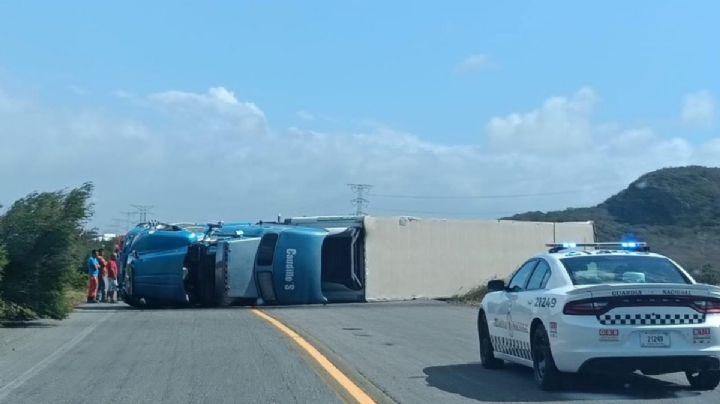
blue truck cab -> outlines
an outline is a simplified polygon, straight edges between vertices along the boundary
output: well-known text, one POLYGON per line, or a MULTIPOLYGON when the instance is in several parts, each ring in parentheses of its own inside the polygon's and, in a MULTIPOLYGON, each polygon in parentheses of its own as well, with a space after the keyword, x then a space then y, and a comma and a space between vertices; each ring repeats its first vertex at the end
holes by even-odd
POLYGON ((189 246, 197 241, 197 237, 195 233, 176 226, 163 224, 149 224, 140 226, 140 230, 135 229, 135 234, 128 248, 127 257, 121 273, 121 294, 127 303, 134 306, 150 303, 183 303, 188 301, 188 296, 184 287, 185 270, 183 265, 189 246))
POLYGON ((246 223, 209 225, 206 234, 198 236, 196 232, 169 225, 159 228, 148 228, 136 235, 131 246, 122 289, 128 303, 135 306, 151 303, 171 305, 196 304, 209 306, 269 304, 274 305, 309 304, 364 301, 364 257, 361 226, 326 227, 327 223, 317 221, 308 225, 287 221, 283 223, 246 223))
POLYGON ((129 230, 123 238, 122 247, 119 253, 118 259, 120 274, 120 279, 122 279, 124 275, 124 269, 126 265, 129 255, 132 250, 131 246, 138 234, 139 234, 145 231, 150 227, 150 223, 139 223, 133 228, 129 230))

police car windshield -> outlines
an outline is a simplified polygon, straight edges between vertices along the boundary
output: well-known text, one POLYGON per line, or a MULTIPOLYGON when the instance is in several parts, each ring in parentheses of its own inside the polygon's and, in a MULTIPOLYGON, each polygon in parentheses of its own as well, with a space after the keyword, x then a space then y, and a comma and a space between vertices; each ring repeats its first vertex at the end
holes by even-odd
POLYGON ((673 283, 688 284, 692 282, 668 259, 661 257, 630 255, 594 255, 590 256, 581 256, 562 258, 560 260, 568 272, 574 285, 587 285, 621 283, 673 283))

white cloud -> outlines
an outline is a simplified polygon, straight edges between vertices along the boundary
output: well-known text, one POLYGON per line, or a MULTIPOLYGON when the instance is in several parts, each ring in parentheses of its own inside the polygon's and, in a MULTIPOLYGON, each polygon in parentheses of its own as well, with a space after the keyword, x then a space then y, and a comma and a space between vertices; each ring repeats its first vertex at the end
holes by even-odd
POLYGON ((221 87, 202 93, 170 91, 130 99, 124 113, 111 115, 93 108, 71 110, 28 101, 0 92, 0 200, 4 205, 32 190, 54 190, 92 180, 97 184, 97 225, 103 226, 131 203, 153 204, 163 220, 252 220, 283 215, 342 214, 350 212, 348 182, 374 183, 376 194, 435 195, 486 195, 527 194, 572 190, 571 194, 531 198, 442 200, 394 199, 371 196, 370 212, 381 214, 436 212, 435 216, 497 217, 527 210, 544 210, 595 204, 645 172, 659 167, 693 164, 720 165, 720 137, 698 145, 681 138, 666 138, 649 127, 626 127, 592 122, 598 99, 592 89, 586 87, 569 96, 548 98, 537 109, 512 113, 491 119, 486 126, 486 142, 468 145, 443 145, 382 125, 359 131, 333 132, 297 129, 272 131, 260 108, 221 87), (3 103, 14 106, 12 110, 2 108, 3 103))
POLYGON ((472 54, 467 57, 461 62, 454 67, 454 72, 460 74, 477 72, 481 70, 494 66, 489 56, 484 54, 472 54))
MULTIPOLYGON (((215 87, 210 89, 205 93, 197 93, 174 90, 150 94, 147 98, 151 104, 161 107, 167 112, 171 112, 179 120, 184 122, 184 128, 194 128, 198 130, 209 129, 214 132, 228 131, 246 135, 257 135, 266 133, 268 130, 265 113, 252 102, 239 101, 234 93, 222 87, 215 87)), ((200 134, 195 132, 194 136, 200 134)))
POLYGON ((690 125, 700 127, 709 127, 714 124, 716 116, 716 101, 712 94, 708 91, 701 91, 685 95, 682 106, 681 117, 684 122, 690 125))
POLYGON ((504 151, 511 150, 518 152, 550 152, 565 153, 582 149, 591 145, 592 139, 592 128, 591 115, 596 102, 595 92, 589 88, 582 88, 570 97, 552 97, 545 101, 541 107, 533 111, 521 113, 513 113, 503 117, 492 118, 486 127, 489 143, 496 150, 504 151))
POLYGON ((296 112, 296 116, 300 119, 304 121, 312 121, 316 119, 315 115, 307 111, 303 110, 300 110, 296 112))
POLYGON ((239 102, 234 93, 222 87, 212 87, 205 93, 196 93, 174 90, 151 94, 147 97, 151 100, 168 105, 175 105, 195 107, 199 106, 210 107, 222 112, 231 111, 236 111, 264 116, 262 112, 253 102, 239 102))

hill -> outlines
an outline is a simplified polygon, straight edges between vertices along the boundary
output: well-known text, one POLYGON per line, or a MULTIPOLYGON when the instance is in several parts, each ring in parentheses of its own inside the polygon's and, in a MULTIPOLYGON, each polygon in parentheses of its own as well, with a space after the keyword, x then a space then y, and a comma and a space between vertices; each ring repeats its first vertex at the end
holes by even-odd
POLYGON ((720 283, 720 168, 696 166, 665 168, 642 175, 625 189, 597 206, 582 208, 569 208, 562 211, 542 212, 529 212, 515 215, 505 219, 532 221, 553 221, 558 222, 594 220, 598 241, 611 241, 630 236, 649 243, 652 250, 669 256, 691 271, 698 280, 713 283, 720 283))

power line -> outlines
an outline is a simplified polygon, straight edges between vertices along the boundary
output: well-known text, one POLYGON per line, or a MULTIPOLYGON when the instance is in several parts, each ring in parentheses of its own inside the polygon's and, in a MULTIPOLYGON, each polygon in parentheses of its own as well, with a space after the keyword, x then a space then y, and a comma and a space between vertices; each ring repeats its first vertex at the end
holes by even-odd
POLYGON ((507 212, 480 212, 476 211, 472 212, 471 211, 459 212, 442 211, 430 210, 401 209, 385 208, 373 208, 373 211, 386 212, 391 212, 413 214, 435 214, 439 215, 460 216, 466 217, 473 216, 471 217, 482 216, 511 216, 517 212, 505 211, 507 212))
MULTIPOLYGON (((574 194, 587 191, 587 189, 581 189, 579 190, 573 190, 549 192, 535 193, 510 194, 482 195, 467 195, 463 196, 455 195, 413 195, 391 194, 381 194, 369 193, 366 195, 370 196, 384 198, 411 199, 438 199, 442 200, 451 199, 495 199, 516 198, 529 197, 550 196, 574 194)), ((603 189, 609 189, 612 187, 593 187, 594 190, 603 189)))
POLYGON ((134 208, 135 208, 135 212, 138 216, 141 222, 147 222, 148 214, 152 213, 153 205, 149 205, 131 204, 130 206, 134 208))
POLYGON ((138 215, 138 211, 123 211, 122 214, 125 215, 125 226, 126 230, 129 230, 134 223, 138 220, 134 218, 138 215))
POLYGON ((365 209, 369 204, 369 200, 365 198, 365 193, 372 188, 372 185, 366 184, 347 184, 350 188, 356 195, 356 197, 350 201, 355 208, 355 215, 360 216, 365 215, 365 209))
POLYGON ((124 232, 128 230, 126 225, 127 221, 125 219, 119 218, 113 218, 112 221, 114 222, 113 227, 113 229, 120 230, 120 232, 124 232))

